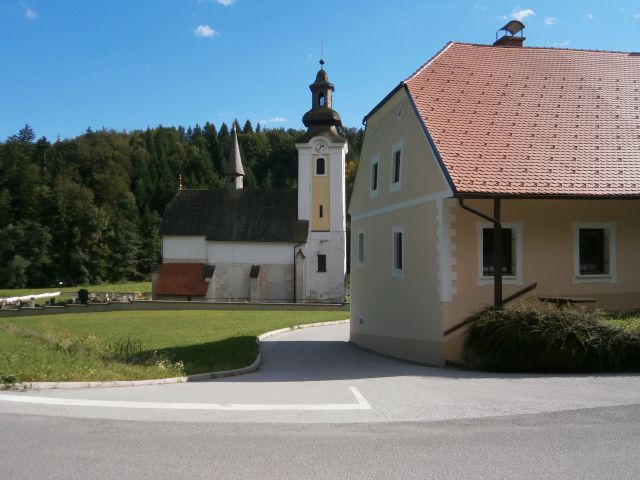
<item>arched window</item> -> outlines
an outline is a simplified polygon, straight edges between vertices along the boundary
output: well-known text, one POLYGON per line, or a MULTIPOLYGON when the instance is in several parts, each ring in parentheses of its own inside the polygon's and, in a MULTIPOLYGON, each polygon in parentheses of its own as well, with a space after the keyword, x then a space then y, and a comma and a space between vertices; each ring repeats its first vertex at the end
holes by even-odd
POLYGON ((320 92, 318 97, 319 105, 319 106, 324 107, 325 105, 325 96, 323 92, 320 92))
POLYGON ((322 158, 317 158, 316 163, 316 175, 325 175, 325 159, 321 157, 322 158))

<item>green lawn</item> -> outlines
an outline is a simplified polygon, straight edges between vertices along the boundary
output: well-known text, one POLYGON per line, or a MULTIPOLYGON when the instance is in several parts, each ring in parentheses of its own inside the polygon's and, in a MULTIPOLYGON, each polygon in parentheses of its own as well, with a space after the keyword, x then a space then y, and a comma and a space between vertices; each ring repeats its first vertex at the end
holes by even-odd
POLYGON ((0 318, 0 375, 14 375, 18 381, 75 381, 144 379, 168 377, 237 368, 249 365, 257 355, 256 336, 268 331, 302 324, 345 319, 349 317, 349 312, 319 311, 249 311, 239 312, 217 311, 144 311, 130 312, 82 313, 27 317, 0 318))
POLYGON ((613 314, 608 316, 603 322, 607 324, 623 328, 629 331, 636 331, 640 332, 640 313, 630 313, 626 314, 613 314))

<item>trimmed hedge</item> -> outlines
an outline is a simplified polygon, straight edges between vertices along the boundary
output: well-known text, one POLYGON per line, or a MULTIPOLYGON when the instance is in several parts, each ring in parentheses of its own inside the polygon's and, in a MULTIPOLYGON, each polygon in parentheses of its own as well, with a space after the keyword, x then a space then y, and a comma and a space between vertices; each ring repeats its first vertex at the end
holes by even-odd
POLYGON ((499 311, 492 310, 481 313, 470 325, 464 343, 464 359, 475 368, 500 371, 557 372, 595 372, 640 371, 640 332, 626 330, 620 327, 605 324, 606 316, 601 312, 587 312, 573 308, 561 308, 541 303, 519 303, 499 311))

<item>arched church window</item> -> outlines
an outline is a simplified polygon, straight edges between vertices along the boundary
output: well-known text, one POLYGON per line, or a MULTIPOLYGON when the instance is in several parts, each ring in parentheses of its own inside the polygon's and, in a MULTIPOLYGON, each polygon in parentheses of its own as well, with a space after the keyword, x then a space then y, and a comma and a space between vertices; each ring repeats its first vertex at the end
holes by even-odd
POLYGON ((319 106, 324 107, 325 105, 325 96, 323 92, 320 92, 318 97, 319 105, 319 106))
POLYGON ((325 175, 325 159, 321 157, 322 158, 317 158, 316 163, 316 175, 325 175))

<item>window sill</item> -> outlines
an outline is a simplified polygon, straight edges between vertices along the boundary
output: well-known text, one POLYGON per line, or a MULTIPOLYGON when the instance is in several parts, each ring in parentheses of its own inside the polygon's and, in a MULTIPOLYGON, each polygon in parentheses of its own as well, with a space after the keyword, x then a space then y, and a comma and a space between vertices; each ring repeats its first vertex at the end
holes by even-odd
POLYGON ((395 182, 397 183, 392 183, 390 186, 389 192, 394 192, 399 191, 401 190, 401 186, 400 182, 395 182))
POLYGON ((597 274, 593 275, 574 275, 572 279, 572 284, 602 283, 618 283, 617 275, 605 274, 597 274))
POLYGON ((403 270, 395 269, 392 272, 392 276, 396 278, 398 278, 404 280, 404 272, 403 270))
POLYGON ((370 190, 369 195, 370 198, 378 198, 379 194, 379 191, 377 190, 370 190))
MULTIPOLYGON (((511 275, 507 276, 503 276, 502 281, 503 285, 523 285, 525 280, 520 276, 516 276, 511 275)), ((482 276, 477 279, 477 285, 479 286, 494 285, 494 280, 493 276, 482 276)))

